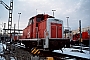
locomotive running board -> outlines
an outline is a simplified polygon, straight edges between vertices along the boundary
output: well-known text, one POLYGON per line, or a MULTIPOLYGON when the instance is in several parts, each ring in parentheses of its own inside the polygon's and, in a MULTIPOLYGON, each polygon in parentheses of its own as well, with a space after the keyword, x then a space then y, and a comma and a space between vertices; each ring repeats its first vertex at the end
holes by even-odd
POLYGON ((19 41, 35 41, 40 40, 42 39, 19 39, 19 41))

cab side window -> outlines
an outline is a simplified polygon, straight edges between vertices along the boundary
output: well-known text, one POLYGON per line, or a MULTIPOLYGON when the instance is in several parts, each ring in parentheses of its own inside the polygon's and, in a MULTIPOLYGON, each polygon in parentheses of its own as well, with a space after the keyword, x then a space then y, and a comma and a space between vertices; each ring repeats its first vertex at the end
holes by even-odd
POLYGON ((28 25, 29 25, 33 24, 33 20, 29 20, 28 25))
POLYGON ((37 18, 37 22, 40 22, 41 20, 41 18, 37 18))

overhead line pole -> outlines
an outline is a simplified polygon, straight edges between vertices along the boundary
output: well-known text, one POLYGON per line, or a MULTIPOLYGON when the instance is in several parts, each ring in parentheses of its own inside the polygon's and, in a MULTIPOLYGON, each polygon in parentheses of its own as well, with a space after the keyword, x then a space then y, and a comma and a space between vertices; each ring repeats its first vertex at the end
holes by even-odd
POLYGON ((82 48, 83 47, 82 44, 82 39, 81 28, 81 20, 79 20, 79 25, 80 37, 80 42, 81 48, 80 46, 81 51, 79 52, 83 53, 82 48))
POLYGON ((18 13, 19 17, 18 22, 18 41, 19 39, 19 33, 20 33, 19 29, 19 25, 20 17, 21 13, 18 13))
MULTIPOLYGON (((10 1, 10 6, 9 6, 6 4, 1 0, 0 0, 0 4, 2 4, 8 11, 9 9, 9 14, 8 25, 8 29, 10 30, 10 34, 11 36, 11 32, 12 22, 12 18, 13 6, 13 0, 10 1)), ((10 40, 11 42, 11 37, 10 40)))
POLYGON ((67 24, 68 34, 68 38, 70 38, 70 36, 69 25, 68 21, 69 17, 65 17, 67 18, 67 24))
POLYGON ((90 53, 90 29, 88 27, 88 31, 89 41, 89 55, 90 53))

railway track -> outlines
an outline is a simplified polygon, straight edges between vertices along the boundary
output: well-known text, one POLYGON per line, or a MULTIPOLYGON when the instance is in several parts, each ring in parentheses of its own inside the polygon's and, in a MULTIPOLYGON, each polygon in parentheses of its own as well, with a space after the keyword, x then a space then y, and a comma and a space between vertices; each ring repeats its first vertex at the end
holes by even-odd
POLYGON ((90 59, 83 58, 76 56, 69 55, 61 53, 51 52, 42 52, 41 55, 38 56, 44 57, 42 56, 48 57, 52 57, 56 60, 58 59, 59 60, 68 60, 66 59, 71 60, 69 59, 76 60, 90 60, 90 59))
MULTIPOLYGON (((38 50, 41 52, 38 54, 34 54, 30 52, 32 51, 28 48, 24 48, 26 47, 22 44, 18 44, 20 43, 14 45, 16 49, 19 49, 23 52, 22 50, 29 52, 29 55, 41 57, 40 58, 44 57, 42 58, 45 60, 48 58, 46 57, 51 57, 55 60, 90 60, 90 59, 84 58, 77 56, 75 56, 67 54, 55 52, 53 51, 54 52, 48 51, 44 51, 38 50)), ((24 54, 20 53, 20 54, 24 56, 25 54, 26 56, 28 55, 24 53, 24 54)), ((5 56, 7 55, 3 55, 1 54, 0 56, 3 56, 3 57, 8 58, 6 57, 5 56)), ((20 59, 22 58, 20 57, 19 57, 20 59)), ((30 57, 29 57, 30 59, 32 58, 30 57)), ((26 59, 25 56, 24 58, 26 59)), ((59 51, 60 51, 60 50, 59 49, 59 51)), ((36 51, 36 53, 37 53, 37 52, 36 51)), ((75 53, 76 53, 76 52, 75 51, 75 53)))
MULTIPOLYGON (((35 51, 32 53, 32 51, 29 48, 25 48, 25 46, 23 44, 20 44, 20 43, 15 44, 15 46, 14 46, 16 48, 16 50, 18 50, 18 49, 23 52, 22 53, 19 53, 19 51, 16 51, 17 52, 17 54, 13 54, 13 56, 18 57, 18 58, 21 58, 21 56, 19 57, 17 56, 18 53, 23 56, 25 55, 25 57, 27 57, 27 53, 25 53, 26 51, 29 52, 29 55, 32 55, 32 56, 38 56, 39 58, 42 58, 43 57, 43 59, 47 59, 47 57, 52 57, 54 60, 69 60, 72 59, 72 60, 90 60, 90 59, 84 58, 85 57, 73 56, 74 55, 64 54, 64 53, 55 52, 53 51, 52 53, 51 51, 42 51, 38 49, 38 51, 37 51, 37 48, 36 51, 35 51), (40 53, 39 54, 36 54, 38 52, 40 51, 40 53), (37 51, 37 52, 36 51, 37 51), (36 52, 36 53, 35 53, 36 52), (35 54, 34 54, 35 53, 35 54)), ((2 54, 0 54, 0 56, 5 57, 7 59, 7 56, 2 54)), ((77 50, 78 48, 75 47, 77 50)), ((10 54, 7 54, 7 55, 10 55, 10 54)), ((59 50, 60 51, 60 50, 59 50)), ((76 52, 75 52, 76 53, 76 52)), ((12 54, 11 54, 12 55, 12 54)), ((26 59, 26 58, 25 59, 26 59)), ((31 58, 30 59, 31 59, 31 58)))
MULTIPOLYGON (((32 55, 36 55, 40 57, 53 57, 54 59, 55 60, 71 60, 69 59, 76 60, 90 60, 90 59, 89 59, 82 57, 70 55, 61 53, 48 51, 41 51, 40 49, 40 54, 33 54, 32 52, 32 55)), ((24 47, 19 47, 22 49, 29 52, 30 54, 31 52, 32 51, 28 48, 24 48, 26 47, 22 48, 24 47)))

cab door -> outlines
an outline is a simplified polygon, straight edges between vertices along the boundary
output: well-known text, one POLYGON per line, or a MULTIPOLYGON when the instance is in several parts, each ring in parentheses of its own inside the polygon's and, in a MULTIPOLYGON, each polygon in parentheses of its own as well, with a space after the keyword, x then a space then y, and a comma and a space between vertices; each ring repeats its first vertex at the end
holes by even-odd
POLYGON ((56 38, 56 33, 57 35, 56 30, 56 25, 51 25, 51 38, 56 38))
POLYGON ((62 38, 62 27, 60 23, 58 27, 57 25, 57 38, 62 38))

